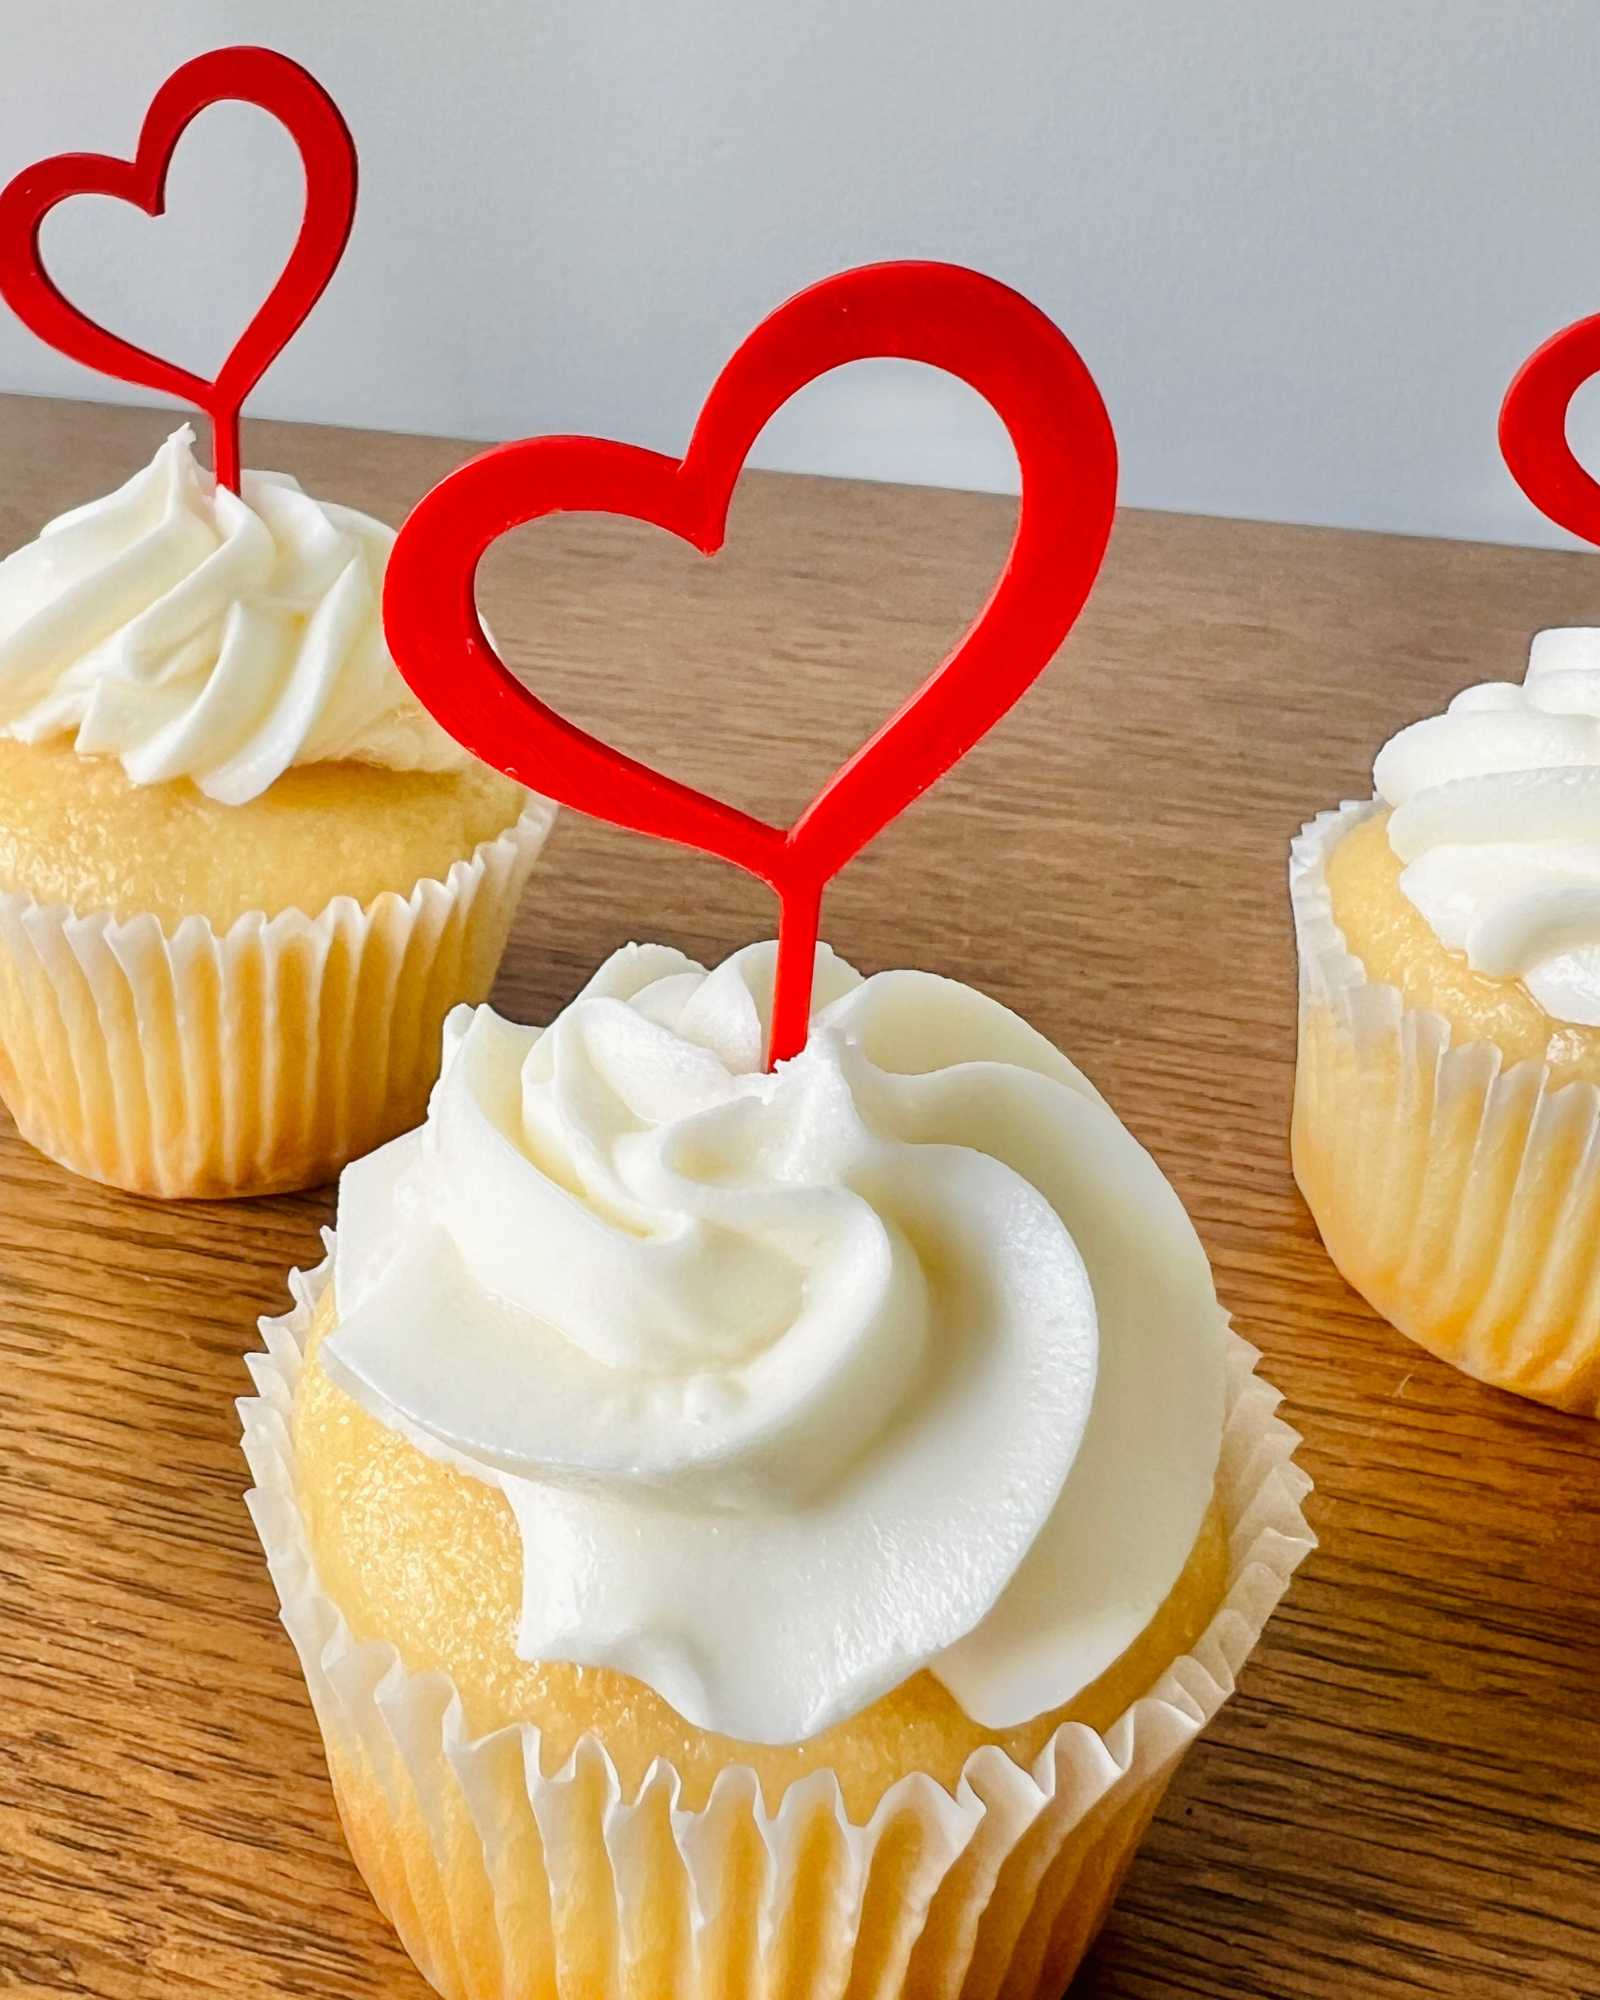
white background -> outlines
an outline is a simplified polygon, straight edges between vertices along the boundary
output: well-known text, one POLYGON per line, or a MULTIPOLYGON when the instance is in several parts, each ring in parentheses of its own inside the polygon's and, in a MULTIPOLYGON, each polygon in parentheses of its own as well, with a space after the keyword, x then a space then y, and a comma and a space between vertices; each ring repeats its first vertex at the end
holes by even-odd
MULTIPOLYGON (((1559 325, 1600 308, 1600 5, 1582 0, 675 0, 8 0, 0 81, 0 176, 57 149, 131 152, 144 106, 169 69, 208 46, 262 40, 305 61, 341 102, 362 154, 361 204, 347 260, 313 318, 256 392, 256 413, 477 437, 586 429, 680 450, 710 378, 744 332, 791 291, 835 268, 888 256, 933 256, 975 264, 1027 292, 1065 328, 1099 379, 1117 427, 1129 504, 1316 523, 1560 544, 1503 472, 1495 445, 1496 407, 1518 361, 1559 325)), ((125 332, 209 373, 269 281, 298 221, 299 175, 290 143, 259 111, 235 105, 208 112, 179 149, 163 223, 106 200, 79 200, 46 224, 45 247, 64 290, 125 332)), ((769 465, 981 487, 1008 485, 1008 444, 971 393, 911 367, 869 363, 817 385, 773 423, 757 456, 769 465)), ((138 398, 49 353, 0 311, 0 390, 138 398)), ((1574 438, 1600 458, 1600 389, 1575 405, 1574 438)))

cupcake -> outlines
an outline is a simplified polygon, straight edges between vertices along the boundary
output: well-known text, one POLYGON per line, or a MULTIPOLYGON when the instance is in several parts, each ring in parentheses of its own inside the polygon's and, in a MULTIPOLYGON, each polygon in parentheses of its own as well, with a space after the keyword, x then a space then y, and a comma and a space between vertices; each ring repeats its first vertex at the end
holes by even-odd
POLYGON ((420 1969, 448 2000, 618 1995, 1059 1993, 1094 1934, 1178 1759, 1225 1697, 1308 1541, 1291 1433, 1218 1305, 1205 1254, 1171 1186, 1081 1073, 1022 1020, 968 987, 916 971, 862 977, 819 947, 809 1039, 799 1056, 763 1072, 775 948, 752 945, 710 972, 664 946, 626 947, 544 1032, 462 1007, 446 1023, 444 1068, 424 1125, 344 1171, 329 1256, 251 1360, 258 1396, 241 1403, 254 1516, 313 1697, 351 1850, 420 1969))
POLYGON ((186 425, 120 491, 59 518, 0 566, 0 1093, 26 1139, 78 1173, 149 1196, 236 1196, 312 1185, 421 1118, 437 1068, 441 1024, 452 1006, 487 995, 523 884, 554 810, 460 751, 409 694, 386 650, 378 609, 392 530, 358 513, 312 499, 284 474, 246 472, 236 495, 197 465, 186 425))
POLYGON ((1301 1005, 1293 1132, 1294 1171, 1333 1260, 1348 1281, 1403 1333, 1480 1379, 1565 1409, 1600 1415, 1600 765, 1600 630, 1575 627, 1536 635, 1523 684, 1493 682, 1464 690, 1443 714, 1411 725, 1385 745, 1374 765, 1375 798, 1318 816, 1293 844, 1291 886, 1301 965, 1301 1005))

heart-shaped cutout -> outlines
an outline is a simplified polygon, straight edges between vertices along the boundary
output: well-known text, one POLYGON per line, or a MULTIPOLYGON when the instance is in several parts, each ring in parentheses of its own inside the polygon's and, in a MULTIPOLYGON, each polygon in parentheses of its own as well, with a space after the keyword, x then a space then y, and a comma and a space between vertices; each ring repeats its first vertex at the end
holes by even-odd
POLYGON ((286 57, 265 48, 235 47, 210 52, 182 66, 161 86, 146 115, 133 161, 95 154, 58 154, 24 169, 0 193, 0 294, 31 330, 53 347, 103 373, 175 396, 202 409, 213 426, 213 470, 220 484, 239 490, 239 414, 242 402, 306 317, 334 273, 349 237, 356 199, 357 169, 353 140, 334 102, 310 74, 286 57), (109 332, 67 301, 44 270, 39 236, 46 213, 75 194, 103 194, 130 202, 152 217, 163 213, 168 166, 179 138, 201 110, 228 99, 254 104, 279 120, 294 139, 306 172, 306 204, 300 232, 282 274, 213 379, 208 381, 109 332))
POLYGON ((390 649, 411 688, 452 736, 483 761, 571 808, 720 856, 766 881, 780 896, 779 954, 768 1061, 782 1060, 804 1047, 822 889, 837 870, 998 722, 1053 657, 1092 588, 1108 539, 1115 505, 1116 448, 1105 406, 1083 361, 1052 321, 1011 289, 960 266, 906 262, 864 267, 825 280, 782 305, 741 344, 712 387, 682 461, 610 440, 548 436, 498 446, 457 469, 424 497, 403 525, 388 565, 383 612, 390 649), (946 660, 831 779, 789 829, 778 828, 652 770, 571 724, 515 679, 486 638, 475 604, 475 573, 488 546, 511 529, 556 511, 606 512, 654 523, 710 556, 721 546, 731 494, 749 450, 772 413, 817 375, 874 356, 920 361, 958 376, 991 403, 1012 437, 1022 479, 1016 534, 1004 569, 984 608, 946 660))
POLYGON ((1550 520, 1591 543, 1600 544, 1600 483, 1585 471, 1572 452, 1566 433, 1567 412, 1577 390, 1600 369, 1600 317, 1599 313, 1568 326, 1543 343, 1521 367, 1506 394, 1499 418, 1499 442, 1506 465, 1527 497, 1550 520))

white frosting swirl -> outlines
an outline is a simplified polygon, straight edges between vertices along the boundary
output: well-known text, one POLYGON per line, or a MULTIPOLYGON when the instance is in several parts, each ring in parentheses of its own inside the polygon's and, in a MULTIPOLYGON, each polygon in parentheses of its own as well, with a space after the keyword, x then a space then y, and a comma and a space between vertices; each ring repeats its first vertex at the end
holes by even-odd
POLYGON ((34 743, 71 732, 80 755, 115 755, 136 784, 189 777, 212 798, 235 805, 259 796, 291 765, 347 759, 407 770, 459 770, 469 759, 414 699, 388 654, 380 619, 382 577, 395 532, 356 511, 316 501, 288 475, 245 471, 239 496, 221 487, 193 459, 193 432, 186 424, 166 441, 151 464, 114 493, 57 518, 0 565, 0 734, 34 743))
POLYGON ((1570 1024, 1600 1025, 1600 628, 1560 628, 1535 635, 1523 684, 1492 682, 1468 688, 1454 698, 1445 714, 1412 724, 1384 746, 1373 767, 1376 791, 1394 809, 1387 828, 1392 849, 1404 863, 1400 887, 1446 947, 1464 952, 1472 969, 1495 978, 1519 978, 1549 1015, 1570 1024))
POLYGON ((345 1170, 334 1259, 338 1324, 321 1351, 333 1379, 424 1449, 505 1491, 520 1527, 524 1566, 519 1655, 619 1668, 647 1682, 695 1724, 754 1742, 802 1741, 931 1664, 977 1721, 1006 1727, 1066 1701, 1112 1662, 1146 1624, 1184 1567, 1211 1495, 1223 1417, 1223 1322, 1204 1253, 1171 1187, 1082 1076, 1023 1021, 969 988, 917 972, 861 977, 821 948, 808 1047, 770 1076, 760 1068, 774 947, 761 944, 707 972, 666 947, 627 947, 545 1032, 458 1008, 447 1029, 447 1061, 424 1127, 345 1170))

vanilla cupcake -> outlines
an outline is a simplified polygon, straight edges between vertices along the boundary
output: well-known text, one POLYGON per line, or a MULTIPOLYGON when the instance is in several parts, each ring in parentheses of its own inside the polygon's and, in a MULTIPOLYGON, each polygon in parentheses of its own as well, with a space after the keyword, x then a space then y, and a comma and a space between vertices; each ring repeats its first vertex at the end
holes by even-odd
POLYGON ((311 499, 286 475, 246 472, 236 496, 195 463, 187 425, 120 491, 59 518, 0 566, 0 1093, 28 1140, 75 1171, 146 1195, 245 1195, 314 1184, 420 1118, 437 1069, 440 1026, 451 1006, 488 993, 523 883, 548 829, 553 809, 466 755, 412 699, 385 649, 378 604, 392 530, 358 513, 311 499))
POLYGON ((1523 684, 1489 683, 1458 694, 1445 714, 1407 727, 1376 758, 1374 799, 1319 816, 1294 844, 1290 879, 1301 960, 1300 1038, 1293 1127, 1294 1171, 1331 1255, 1345 1277, 1402 1332, 1484 1381, 1593 1417, 1600 1409, 1600 629, 1559 629, 1536 635, 1523 684))
POLYGON ((550 1996, 950 1993, 1059 1993, 1093 1936, 1181 1753, 1220 1705, 1308 1541, 1289 1433, 1218 1305, 1205 1255, 1170 1185, 1079 1072, 1019 1018, 965 986, 916 972, 861 977, 819 949, 808 1047, 769 1076, 761 1067, 774 952, 756 945, 710 972, 661 946, 624 949, 545 1032, 461 1009, 425 1125, 345 1171, 331 1256, 251 1361, 259 1396, 242 1404, 255 1517, 320 1720, 343 1822, 365 1877, 423 1972, 449 2000, 550 1996))

